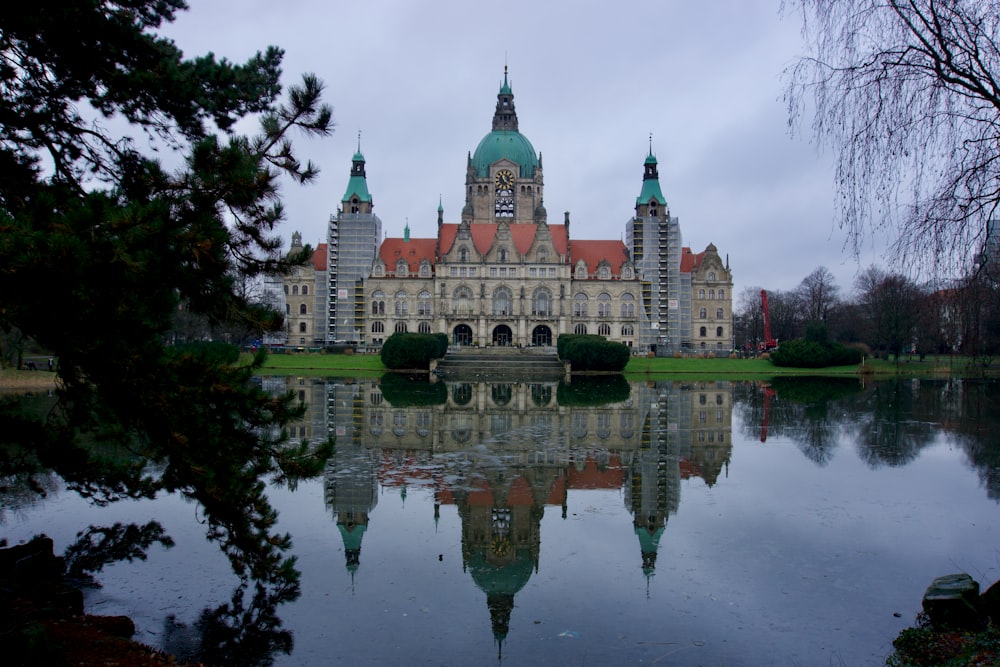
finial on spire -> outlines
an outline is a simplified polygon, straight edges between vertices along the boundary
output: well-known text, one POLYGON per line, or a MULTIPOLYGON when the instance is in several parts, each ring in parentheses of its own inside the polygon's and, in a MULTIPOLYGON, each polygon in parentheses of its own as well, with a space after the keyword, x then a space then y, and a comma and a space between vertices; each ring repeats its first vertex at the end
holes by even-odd
POLYGON ((361 133, 362 132, 359 128, 358 133, 358 147, 357 149, 359 153, 361 151, 360 147, 361 133))
POLYGON ((652 155, 652 142, 653 134, 651 131, 649 134, 649 154, 652 155))

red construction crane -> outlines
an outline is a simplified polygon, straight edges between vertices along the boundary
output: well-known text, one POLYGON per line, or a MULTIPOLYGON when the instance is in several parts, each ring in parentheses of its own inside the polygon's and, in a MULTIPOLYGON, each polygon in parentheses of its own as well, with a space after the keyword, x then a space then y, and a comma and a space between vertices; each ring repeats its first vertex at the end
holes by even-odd
POLYGON ((777 341, 772 336, 770 316, 769 311, 767 294, 765 290, 761 290, 761 301, 763 317, 763 340, 759 345, 759 349, 764 352, 768 352, 774 349, 778 346, 777 341))

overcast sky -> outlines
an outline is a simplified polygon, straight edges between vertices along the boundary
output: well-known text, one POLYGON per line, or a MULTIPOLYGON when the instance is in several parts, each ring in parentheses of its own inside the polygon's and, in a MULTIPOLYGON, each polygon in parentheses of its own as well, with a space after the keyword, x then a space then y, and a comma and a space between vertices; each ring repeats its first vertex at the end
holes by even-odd
POLYGON ((521 130, 543 157, 546 207, 550 222, 559 223, 569 210, 573 239, 621 239, 639 191, 651 133, 663 191, 673 215, 680 218, 684 244, 699 252, 711 241, 731 262, 737 295, 747 287, 790 290, 819 265, 830 269, 844 293, 850 291, 857 270, 881 259, 869 245, 858 260, 848 252, 834 211, 832 157, 816 150, 807 136, 789 134, 782 71, 803 53, 797 16, 779 14, 779 0, 541 1, 506 0, 502 2, 374 0, 343 2, 315 0, 188 0, 192 8, 164 30, 190 57, 209 51, 238 62, 271 44, 284 48, 285 84, 296 82, 302 72, 315 72, 326 84, 325 100, 333 107, 336 130, 330 138, 297 142, 300 152, 323 170, 317 182, 305 188, 287 184, 283 191, 288 216, 279 233, 287 239, 297 229, 310 244, 325 241, 327 222, 344 194, 359 130, 374 207, 388 236, 401 236, 408 222, 413 237, 434 237, 439 196, 448 222, 459 222, 468 154, 489 130, 506 62, 521 130))

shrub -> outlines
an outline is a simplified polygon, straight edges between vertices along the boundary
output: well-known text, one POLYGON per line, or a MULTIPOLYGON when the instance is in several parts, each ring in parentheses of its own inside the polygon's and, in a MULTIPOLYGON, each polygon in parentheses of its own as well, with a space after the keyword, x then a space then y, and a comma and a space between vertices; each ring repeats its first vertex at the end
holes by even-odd
POLYGON ((795 339, 790 341, 783 342, 780 347, 771 352, 770 357, 772 362, 775 366, 806 368, 817 368, 858 364, 861 360, 862 354, 859 350, 847 347, 838 343, 823 343, 813 340, 795 339))
POLYGON ((389 369, 428 369, 430 360, 443 356, 447 349, 447 337, 443 336, 445 342, 442 350, 441 340, 438 335, 430 334, 408 333, 394 333, 383 344, 380 355, 383 364, 389 369))
POLYGON ((607 341, 603 336, 571 334, 560 336, 557 342, 557 351, 561 360, 571 362, 573 371, 610 371, 619 372, 623 370, 627 364, 630 356, 630 350, 625 344, 607 341))

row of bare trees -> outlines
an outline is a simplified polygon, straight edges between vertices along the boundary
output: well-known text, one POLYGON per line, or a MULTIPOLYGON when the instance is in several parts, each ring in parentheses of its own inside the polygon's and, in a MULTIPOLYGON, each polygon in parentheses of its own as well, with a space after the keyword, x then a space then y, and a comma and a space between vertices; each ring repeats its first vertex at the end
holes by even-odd
MULTIPOLYGON (((767 290, 772 333, 779 341, 804 337, 808 329, 820 324, 831 341, 862 344, 880 356, 898 356, 902 354, 964 354, 979 358, 1000 354, 1000 284, 983 271, 977 271, 945 288, 919 284, 906 276, 871 266, 857 275, 851 292, 843 291, 827 268, 821 266, 804 278, 796 288, 788 291, 767 290)), ((763 316, 759 285, 743 289, 738 298, 735 327, 737 347, 752 351, 763 338, 763 316)))

